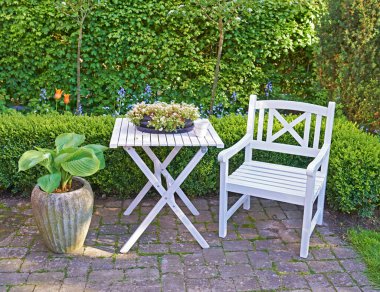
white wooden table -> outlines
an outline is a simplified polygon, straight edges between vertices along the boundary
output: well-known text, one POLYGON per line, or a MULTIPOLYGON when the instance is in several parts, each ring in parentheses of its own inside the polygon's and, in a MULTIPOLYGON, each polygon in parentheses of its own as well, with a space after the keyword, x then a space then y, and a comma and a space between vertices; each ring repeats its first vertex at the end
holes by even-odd
POLYGON ((224 144, 210 123, 206 137, 198 137, 192 132, 180 134, 156 134, 144 133, 140 131, 126 118, 117 118, 114 127, 109 147, 112 148, 123 147, 148 179, 146 184, 124 213, 124 215, 130 215, 132 212, 152 187, 156 189, 161 196, 161 198, 119 252, 124 253, 128 252, 141 235, 161 210, 166 204, 170 207, 194 237, 203 248, 208 248, 209 246, 206 241, 179 207, 175 201, 174 194, 176 193, 193 215, 199 215, 200 214, 180 187, 186 178, 200 161, 207 151, 208 147, 224 148, 224 144), (174 179, 167 170, 168 165, 175 157, 182 147, 200 147, 200 148, 178 177, 174 179), (150 148, 154 146, 173 146, 172 150, 162 163, 150 148), (152 172, 135 150, 135 147, 141 147, 153 162, 154 169, 152 172), (166 181, 167 189, 164 188, 162 182, 162 175, 166 181))

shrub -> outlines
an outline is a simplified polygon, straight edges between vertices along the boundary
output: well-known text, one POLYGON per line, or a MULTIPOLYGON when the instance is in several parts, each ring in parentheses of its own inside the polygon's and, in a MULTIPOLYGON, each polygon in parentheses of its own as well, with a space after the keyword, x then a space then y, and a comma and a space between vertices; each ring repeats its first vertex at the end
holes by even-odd
MULTIPOLYGON (((56 136, 65 132, 74 132, 86 135, 86 141, 90 143, 108 145, 114 124, 114 118, 109 116, 100 116, 94 117, 50 114, 46 116, 13 114, 2 114, 0 118, 0 139, 1 143, 0 160, 0 188, 7 188, 16 193, 29 194, 38 176, 42 174, 42 169, 36 169, 27 173, 23 172, 17 172, 17 162, 23 152, 36 146, 48 148, 52 147, 56 136)), ((329 203, 336 209, 347 213, 358 212, 362 215, 371 215, 372 211, 380 205, 380 175, 380 144, 377 138, 361 131, 352 123, 342 119, 336 119, 335 123, 330 161, 327 197, 329 203)), ((147 181, 136 165, 122 149, 109 149, 105 154, 107 168, 88 178, 99 194, 103 193, 118 196, 124 198, 135 196, 147 181)), ((182 186, 189 196, 201 196, 209 194, 214 194, 218 191, 219 173, 219 166, 217 156, 220 149, 210 147, 208 152, 182 186)), ((225 147, 229 147, 236 143, 245 134, 246 126, 246 118, 238 115, 230 115, 222 118, 211 117, 211 122, 225 143, 225 147)), ((254 158, 261 160, 301 167, 305 167, 310 159, 302 157, 262 151, 254 151, 254 158)), ((186 146, 169 166, 169 172, 177 176, 197 150, 186 146)), ((161 160, 169 153, 169 147, 154 147, 154 151, 161 160)), ((244 156, 242 152, 231 160, 230 165, 231 172, 241 163, 244 156)), ((283 142, 291 143, 290 137, 284 135, 283 142)), ((281 127, 275 123, 273 131, 278 131, 281 127)), ((153 165, 147 159, 149 167, 153 165)), ((302 130, 302 126, 296 130, 302 130)))
MULTIPOLYGON (((84 111, 100 114, 114 109, 118 90, 122 85, 125 89, 125 103, 133 103, 148 98, 153 99, 159 97, 166 102, 173 100, 208 105, 210 97, 217 47, 217 28, 191 0, 180 1, 138 0, 120 1, 98 1, 104 4, 95 8, 86 20, 83 32, 81 75, 81 92, 84 111), (151 89, 144 91, 148 83, 151 89)), ((312 47, 317 41, 314 25, 320 17, 323 0, 281 1, 276 0, 264 1, 249 1, 249 6, 239 11, 240 22, 237 26, 226 25, 227 32, 225 38, 217 102, 231 108, 231 94, 238 92, 236 108, 247 103, 247 93, 263 91, 267 79, 274 79, 274 88, 284 87, 288 95, 310 83, 310 73, 307 69, 310 63, 312 47), (279 67, 284 74, 277 75, 279 67)), ((0 15, 2 27, 0 31, 0 92, 4 89, 7 103, 24 105, 43 112, 47 110, 46 101, 39 98, 40 89, 46 89, 48 98, 53 95, 55 87, 74 94, 76 85, 76 61, 78 26, 72 18, 56 10, 56 1, 48 0, 12 1, 0 1, 0 15)), ((65 106, 60 101, 60 110, 65 106)))
POLYGON ((320 49, 317 60, 320 79, 322 84, 329 92, 330 99, 337 99, 343 106, 344 112, 350 120, 355 121, 372 130, 380 130, 380 52, 379 48, 380 40, 380 21, 380 6, 378 0, 345 0, 341 1, 328 1, 328 13, 322 20, 322 24, 319 30, 320 42, 320 49))
POLYGON ((331 151, 330 160, 328 187, 328 193, 327 198, 329 202, 334 208, 347 213, 353 213, 357 212, 362 216, 371 216, 375 208, 380 207, 380 145, 378 137, 373 136, 360 130, 352 123, 342 120, 336 120, 333 135, 333 146, 331 151))

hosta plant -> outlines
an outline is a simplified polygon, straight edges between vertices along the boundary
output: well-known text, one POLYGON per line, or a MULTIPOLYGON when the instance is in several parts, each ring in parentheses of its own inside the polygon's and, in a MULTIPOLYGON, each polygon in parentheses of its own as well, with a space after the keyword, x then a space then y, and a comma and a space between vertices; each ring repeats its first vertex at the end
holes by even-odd
POLYGON ((85 136, 73 133, 65 133, 56 137, 55 143, 56 149, 35 148, 37 150, 30 150, 25 152, 20 158, 18 163, 19 171, 25 171, 39 164, 45 167, 49 173, 37 179, 39 187, 44 191, 48 193, 56 192, 57 193, 69 191, 71 189, 73 176, 84 177, 92 175, 105 167, 105 161, 103 152, 108 148, 97 144, 92 144, 81 146, 85 140, 85 136))

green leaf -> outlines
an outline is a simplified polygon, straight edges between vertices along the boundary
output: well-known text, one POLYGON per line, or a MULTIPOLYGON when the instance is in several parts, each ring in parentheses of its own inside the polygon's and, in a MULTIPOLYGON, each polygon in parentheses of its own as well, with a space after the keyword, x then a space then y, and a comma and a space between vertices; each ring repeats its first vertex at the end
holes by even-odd
POLYGON ((67 148, 59 152, 57 156, 55 157, 54 162, 55 166, 58 168, 60 168, 60 165, 64 162, 65 162, 71 158, 72 154, 76 152, 78 149, 79 148, 70 147, 72 148, 67 148))
POLYGON ((26 152, 21 156, 18 163, 19 171, 23 171, 27 170, 36 165, 40 163, 46 159, 48 159, 48 154, 43 154, 45 153, 35 150, 31 150, 26 152))
POLYGON ((58 152, 64 149, 72 147, 77 147, 82 144, 85 140, 85 136, 83 135, 72 133, 65 133, 58 136, 55 141, 55 145, 57 148, 58 152))
POLYGON ((109 148, 107 147, 102 145, 96 144, 91 144, 81 147, 87 149, 92 149, 94 152, 96 156, 99 160, 100 164, 99 168, 100 170, 105 168, 105 160, 103 152, 109 148))
POLYGON ((96 156, 93 150, 89 149, 80 148, 74 153, 70 157, 67 161, 62 163, 61 166, 64 170, 70 173, 71 175, 84 177, 89 176, 97 172, 100 168, 100 161, 96 156))
POLYGON ((38 184, 42 190, 46 192, 47 193, 51 193, 56 189, 59 187, 61 179, 61 174, 58 172, 50 174, 46 175, 45 175, 41 177, 37 180, 38 184))

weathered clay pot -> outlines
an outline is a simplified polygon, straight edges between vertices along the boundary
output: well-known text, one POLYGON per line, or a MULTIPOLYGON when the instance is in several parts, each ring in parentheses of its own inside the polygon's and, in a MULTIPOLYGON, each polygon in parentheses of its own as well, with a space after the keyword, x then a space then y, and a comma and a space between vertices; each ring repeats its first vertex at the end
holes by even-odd
POLYGON ((54 252, 59 253, 69 253, 83 246, 90 224, 93 210, 94 196, 90 184, 85 180, 75 176, 73 180, 79 181, 83 186, 79 189, 65 193, 55 193, 49 194, 41 190, 38 185, 32 190, 31 201, 34 217, 39 230, 47 247, 54 252))

